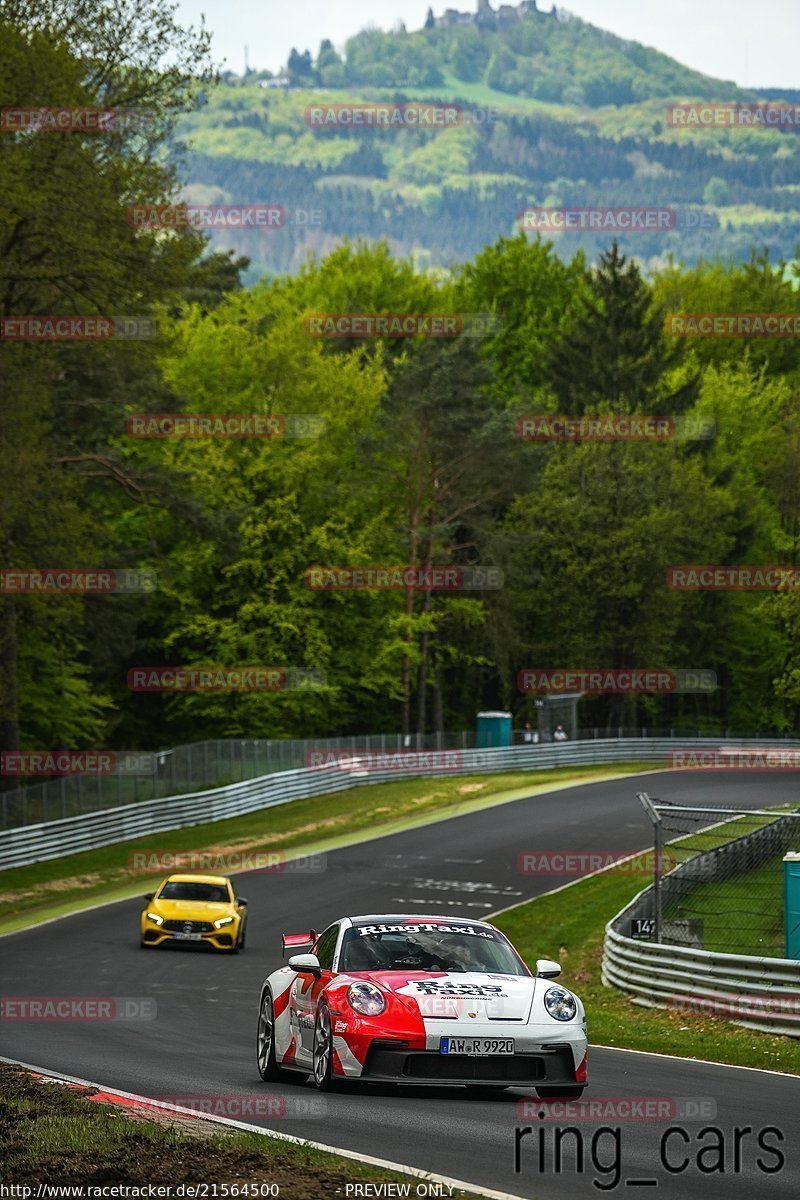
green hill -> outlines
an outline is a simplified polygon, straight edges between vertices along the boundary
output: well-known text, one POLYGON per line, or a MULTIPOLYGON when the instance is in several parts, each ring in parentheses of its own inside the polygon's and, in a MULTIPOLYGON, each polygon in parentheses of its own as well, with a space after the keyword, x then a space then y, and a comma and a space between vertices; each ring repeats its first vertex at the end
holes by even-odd
MULTIPOLYGON (((690 228, 636 232, 622 238, 623 248, 650 269, 671 254, 692 263, 701 254, 746 259, 752 247, 766 248, 774 261, 792 256, 797 245, 800 196, 796 130, 721 129, 692 132, 671 127, 666 117, 669 103, 699 100, 757 102, 759 95, 689 69, 660 52, 617 37, 570 15, 539 12, 533 2, 492 10, 481 0, 479 13, 451 13, 418 31, 366 29, 348 41, 341 54, 325 39, 316 54, 294 50, 281 77, 253 72, 242 78, 228 73, 200 111, 184 121, 180 133, 190 147, 187 199, 207 203, 275 203, 288 209, 288 226, 268 232, 214 231, 214 245, 249 255, 252 276, 296 270, 310 251, 323 252, 344 237, 389 240, 395 252, 413 254, 419 263, 446 266, 473 256, 482 246, 514 231, 521 210, 530 206, 610 207, 633 206, 688 208, 704 215, 689 218, 690 228), (458 127, 423 130, 308 126, 307 107, 370 102, 459 102, 466 112, 458 127)), ((555 234, 566 258, 580 245, 593 258, 610 240, 599 233, 555 234)))

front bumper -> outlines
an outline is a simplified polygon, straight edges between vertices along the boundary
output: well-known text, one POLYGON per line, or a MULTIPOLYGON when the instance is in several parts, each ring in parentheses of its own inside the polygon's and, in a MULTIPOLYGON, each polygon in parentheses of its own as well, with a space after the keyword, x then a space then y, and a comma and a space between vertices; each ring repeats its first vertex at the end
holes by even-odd
POLYGON ((566 1085, 575 1083, 575 1068, 572 1050, 569 1046, 558 1046, 510 1055, 480 1056, 446 1055, 430 1050, 416 1050, 407 1045, 377 1041, 370 1046, 361 1078, 367 1081, 439 1086, 453 1084, 475 1083, 504 1086, 566 1085))
POLYGON ((230 950, 235 946, 238 934, 238 928, 234 926, 229 926, 221 930, 216 930, 201 933, 199 939, 188 940, 171 931, 165 931, 159 927, 149 924, 142 929, 142 940, 145 945, 152 946, 158 946, 167 943, 189 946, 209 945, 216 949, 223 950, 230 950))
POLYGON ((351 1021, 347 1030, 334 1029, 335 1073, 341 1076, 378 1082, 441 1085, 475 1083, 503 1086, 539 1086, 573 1085, 585 1083, 585 1061, 587 1049, 586 1026, 581 1021, 558 1028, 556 1022, 535 1024, 483 1022, 468 1026, 468 1035, 478 1037, 514 1037, 514 1053, 509 1055, 445 1055, 440 1052, 441 1038, 467 1033, 463 1026, 456 1028, 452 1022, 440 1021, 427 1022, 424 1035, 417 1037, 376 1030, 371 1020, 351 1021))

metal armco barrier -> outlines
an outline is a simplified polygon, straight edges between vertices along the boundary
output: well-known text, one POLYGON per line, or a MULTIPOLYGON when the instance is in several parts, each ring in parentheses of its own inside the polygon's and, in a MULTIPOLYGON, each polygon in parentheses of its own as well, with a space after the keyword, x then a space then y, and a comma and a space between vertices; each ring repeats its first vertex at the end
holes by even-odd
MULTIPOLYGON (((800 961, 771 957, 724 953, 662 943, 640 941, 620 933, 630 918, 640 912, 652 888, 646 888, 606 925, 601 978, 605 986, 619 988, 645 1004, 724 1017, 746 1027, 800 1038, 800 961)), ((672 874, 680 872, 680 866, 672 874)))
MULTIPOLYGON (((559 767, 637 762, 666 765, 677 746, 716 749, 725 741, 718 737, 701 739, 629 738, 519 746, 493 750, 391 751, 386 753, 391 762, 386 769, 372 769, 356 754, 348 767, 303 768, 274 773, 220 788, 136 803, 35 825, 27 825, 0 833, 0 869, 22 866, 149 835, 228 818, 314 796, 381 782, 411 778, 537 770, 559 767), (433 770, 425 764, 425 756, 441 758, 452 754, 452 766, 433 770), (408 763, 398 768, 393 762, 408 755, 408 763)), ((800 748, 800 742, 781 739, 756 739, 749 744, 782 749, 800 748)), ((748 742, 738 737, 736 744, 743 747, 748 742)))

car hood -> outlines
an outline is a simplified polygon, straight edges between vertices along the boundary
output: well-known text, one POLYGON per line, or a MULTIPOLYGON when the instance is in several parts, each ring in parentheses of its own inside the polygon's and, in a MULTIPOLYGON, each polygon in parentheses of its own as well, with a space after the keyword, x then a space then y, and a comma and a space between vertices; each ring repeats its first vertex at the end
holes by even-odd
POLYGON ((392 971, 388 972, 370 972, 367 977, 377 985, 397 996, 406 1005, 416 1007, 424 1019, 470 1019, 528 1021, 538 981, 536 977, 464 972, 418 972, 408 973, 392 971))
POLYGON ((173 919, 189 921, 212 921, 223 915, 233 915, 235 911, 232 903, 220 903, 189 901, 165 900, 152 901, 148 906, 148 910, 155 911, 166 919, 173 919))

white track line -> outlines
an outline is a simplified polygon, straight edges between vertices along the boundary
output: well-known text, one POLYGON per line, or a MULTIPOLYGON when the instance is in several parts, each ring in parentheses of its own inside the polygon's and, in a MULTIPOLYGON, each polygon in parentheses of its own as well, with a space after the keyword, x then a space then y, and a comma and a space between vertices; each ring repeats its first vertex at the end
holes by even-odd
POLYGON ((707 1065, 729 1069, 750 1071, 790 1079, 800 1079, 800 1075, 792 1073, 776 1071, 768 1069, 720 1062, 696 1058, 690 1058, 676 1055, 610 1046, 599 1044, 590 1044, 590 1049, 607 1050, 627 1054, 636 1054, 651 1057, 665 1058, 690 1065, 694 1064, 707 1065))
POLYGON ((483 1196, 493 1200, 526 1200, 521 1197, 408 1166, 346 1150, 217 1115, 201 1114, 195 1110, 134 1094, 44 1068, 0 1056, 0 1061, 55 1079, 96 1089, 105 1093, 145 1104, 181 1115, 187 1115, 199 1120, 205 1120, 231 1127, 241 1131, 254 1133, 277 1140, 304 1146, 369 1165, 407 1175, 429 1182, 433 1182, 474 1195, 483 1196))

